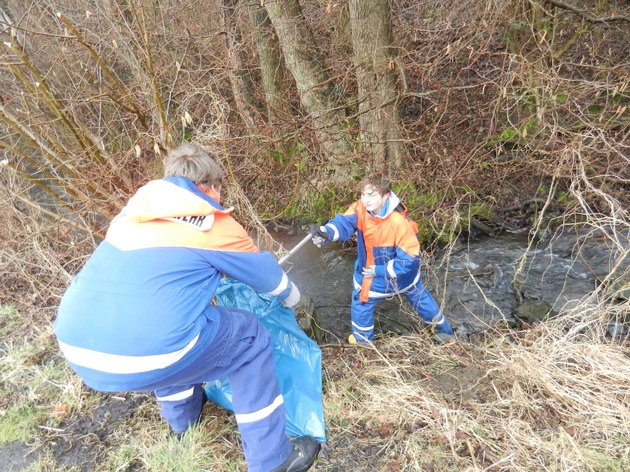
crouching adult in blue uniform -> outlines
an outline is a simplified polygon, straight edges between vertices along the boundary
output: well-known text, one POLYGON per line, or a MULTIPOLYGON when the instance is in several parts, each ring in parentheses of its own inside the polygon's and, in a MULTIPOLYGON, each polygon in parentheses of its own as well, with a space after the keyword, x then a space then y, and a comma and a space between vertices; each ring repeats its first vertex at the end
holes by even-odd
POLYGON ((232 390, 234 414, 241 434, 244 453, 250 472, 289 471, 307 471, 318 456, 319 444, 313 437, 303 437, 289 441, 285 432, 285 410, 276 377, 270 334, 255 316, 243 310, 210 305, 222 274, 240 281, 259 291, 279 297, 286 306, 292 306, 300 300, 299 291, 269 252, 260 252, 244 229, 219 202, 224 172, 213 156, 198 146, 185 144, 171 151, 164 161, 164 179, 152 181, 140 188, 110 225, 105 239, 95 250, 63 296, 55 323, 55 332, 62 352, 72 367, 90 388, 108 392, 133 391, 154 391, 162 414, 176 434, 181 434, 199 419, 204 401, 202 383, 227 376, 232 390))
POLYGON ((391 189, 390 182, 379 175, 371 175, 362 180, 357 187, 362 196, 343 213, 338 214, 324 226, 312 228, 313 242, 319 247, 331 241, 345 241, 357 234, 358 256, 354 266, 353 289, 351 304, 352 333, 348 339, 349 343, 372 343, 374 339, 374 309, 379 301, 399 294, 406 297, 425 325, 432 326, 435 332, 434 339, 438 342, 455 340, 454 332, 437 304, 422 282, 420 272, 420 245, 417 237, 418 229, 416 223, 407 217, 407 209, 391 189))

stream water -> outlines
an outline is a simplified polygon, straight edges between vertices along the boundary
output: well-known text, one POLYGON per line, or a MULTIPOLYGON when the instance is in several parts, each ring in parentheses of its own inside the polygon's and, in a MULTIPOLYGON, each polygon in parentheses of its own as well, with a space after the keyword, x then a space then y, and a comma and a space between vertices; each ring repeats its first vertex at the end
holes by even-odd
MULTIPOLYGON (((527 234, 502 233, 498 236, 459 241, 450 251, 424 256, 422 268, 423 281, 443 310, 454 329, 460 335, 483 331, 501 321, 514 322, 514 310, 525 303, 542 303, 557 312, 592 302, 592 295, 601 280, 613 272, 617 278, 627 285, 630 278, 630 234, 623 235, 598 229, 590 232, 566 229, 541 240, 535 245, 529 244, 527 234)), ((357 249, 347 244, 332 243, 320 249, 309 242, 286 261, 283 266, 291 278, 298 286, 303 296, 316 311, 324 342, 344 341, 350 331, 350 297, 352 289, 352 273, 357 249)), ((393 331, 400 333, 421 329, 420 321, 406 301, 396 298, 379 303, 375 312, 376 334, 393 331)), ((276 233, 272 236, 288 250, 294 247, 305 234, 276 233)))

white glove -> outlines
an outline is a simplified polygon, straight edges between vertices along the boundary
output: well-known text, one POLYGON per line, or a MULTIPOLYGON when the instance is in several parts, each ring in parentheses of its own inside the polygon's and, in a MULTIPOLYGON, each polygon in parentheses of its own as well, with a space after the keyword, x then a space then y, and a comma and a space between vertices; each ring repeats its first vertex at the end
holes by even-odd
POLYGON ((283 300, 282 302, 285 307, 292 307, 296 305, 300 300, 301 296, 299 291, 295 284, 291 283, 291 290, 288 297, 283 300))
POLYGON ((312 242, 319 248, 321 248, 329 242, 328 234, 324 226, 316 227, 318 226, 312 226, 310 232, 312 236, 312 242))
POLYGON ((371 266, 362 269, 362 275, 365 277, 372 278, 376 277, 375 265, 369 265, 371 266))

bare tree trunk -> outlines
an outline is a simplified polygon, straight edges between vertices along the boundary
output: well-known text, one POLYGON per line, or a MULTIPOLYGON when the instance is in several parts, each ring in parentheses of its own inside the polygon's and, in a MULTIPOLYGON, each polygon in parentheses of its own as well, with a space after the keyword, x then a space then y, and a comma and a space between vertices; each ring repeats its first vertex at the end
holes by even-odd
POLYGON ((304 17, 298 0, 269 0, 264 4, 276 32, 283 51, 287 67, 295 79, 302 106, 309 115, 315 128, 315 134, 323 150, 335 169, 335 179, 341 182, 346 176, 348 167, 346 164, 351 152, 342 123, 343 118, 338 107, 335 86, 324 65, 312 32, 304 17))
POLYGON ((255 97, 255 87, 250 72, 246 66, 248 60, 247 52, 243 46, 241 25, 237 10, 238 0, 223 0, 223 16, 225 28, 229 76, 232 90, 240 116, 250 136, 254 136, 257 132, 257 126, 260 121, 260 106, 255 97))
POLYGON ((261 70, 262 83, 266 99, 267 115, 270 125, 275 126, 281 117, 290 116, 289 106, 284 98, 287 85, 286 67, 283 61, 279 43, 267 11, 257 3, 252 3, 250 7, 250 15, 255 28, 254 33, 256 48, 261 70))
POLYGON ((396 88, 396 79, 394 63, 395 57, 391 19, 391 8, 388 0, 350 0, 349 5, 352 36, 354 65, 356 69, 358 89, 359 115, 362 148, 369 155, 369 167, 383 171, 392 171, 401 165, 401 138, 398 107, 398 92, 396 88))

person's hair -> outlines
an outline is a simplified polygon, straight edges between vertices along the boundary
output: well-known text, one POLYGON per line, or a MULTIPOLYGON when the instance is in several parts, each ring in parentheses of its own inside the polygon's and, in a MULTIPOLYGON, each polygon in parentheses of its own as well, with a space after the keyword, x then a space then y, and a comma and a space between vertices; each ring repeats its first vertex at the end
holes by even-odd
POLYGON ((224 177, 224 172, 213 153, 202 148, 200 146, 188 143, 184 143, 178 147, 171 150, 165 158, 163 162, 164 168, 164 177, 183 177, 188 179, 198 185, 208 188, 212 187, 221 188, 224 177))
POLYGON ((371 186, 382 195, 391 192, 391 186, 390 181, 380 174, 371 174, 364 177, 358 184, 357 189, 361 194, 367 186, 371 186))

